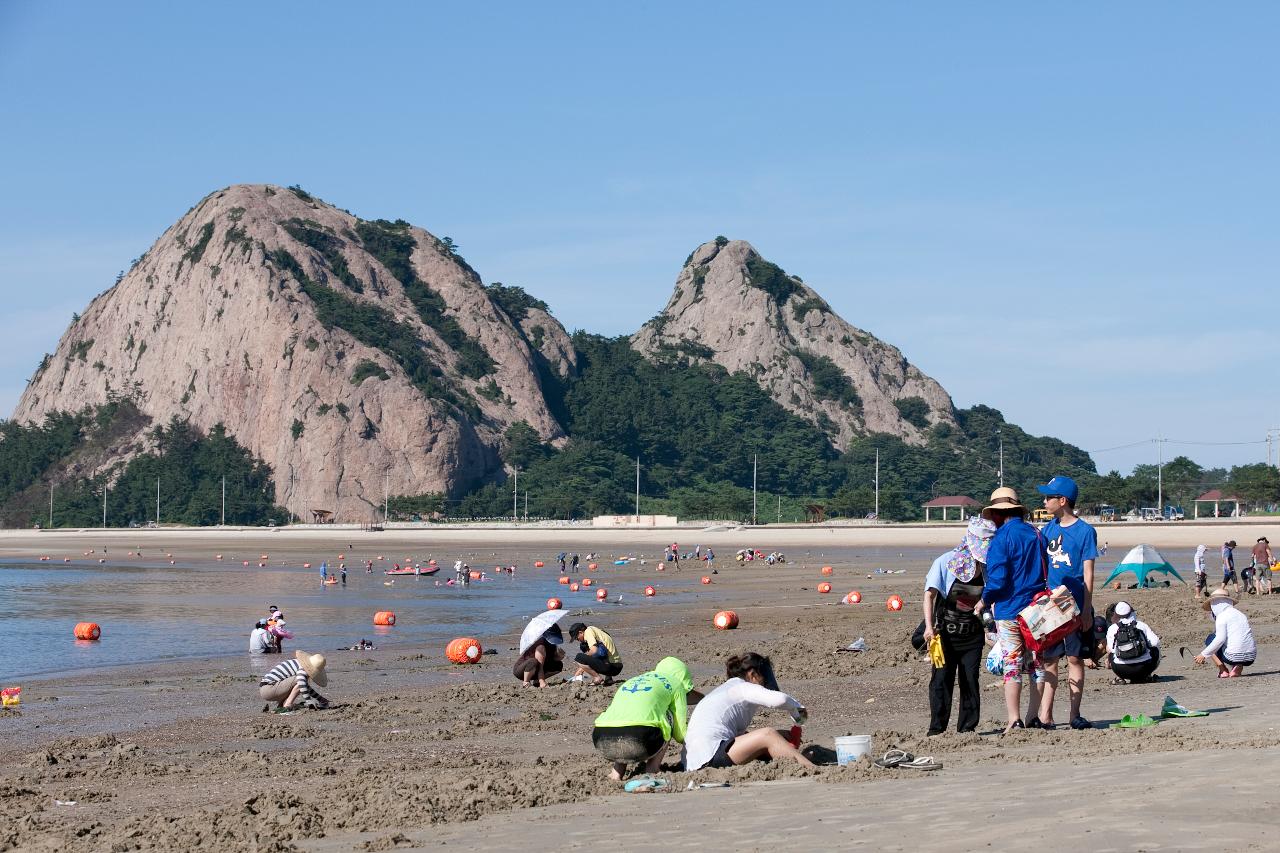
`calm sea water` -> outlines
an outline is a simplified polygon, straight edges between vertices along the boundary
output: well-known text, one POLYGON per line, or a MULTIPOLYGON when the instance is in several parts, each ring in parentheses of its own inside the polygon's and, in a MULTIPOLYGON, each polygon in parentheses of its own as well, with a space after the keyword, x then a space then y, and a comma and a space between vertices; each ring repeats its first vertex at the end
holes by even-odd
MULTIPOLYGON (((397 577, 392 587, 377 566, 373 575, 349 564, 347 586, 321 586, 317 569, 202 566, 57 565, 21 562, 0 565, 0 682, 26 676, 163 660, 247 654, 248 636, 256 619, 265 618, 269 604, 281 606, 296 640, 286 641, 286 650, 330 651, 366 638, 380 647, 442 643, 458 635, 488 636, 517 629, 526 617, 545 609, 546 598, 556 590, 554 569, 528 569, 464 587, 435 586, 453 575, 451 565, 434 578, 397 577), (75 641, 72 630, 78 621, 98 622, 104 632, 99 642, 75 641), (398 614, 396 627, 373 627, 373 613, 388 609, 398 614)), ((618 593, 643 605, 643 580, 600 577, 613 597, 618 593)), ((682 593, 672 587, 663 594, 665 601, 682 593)), ((697 580, 691 576, 680 583, 691 587, 697 580)))

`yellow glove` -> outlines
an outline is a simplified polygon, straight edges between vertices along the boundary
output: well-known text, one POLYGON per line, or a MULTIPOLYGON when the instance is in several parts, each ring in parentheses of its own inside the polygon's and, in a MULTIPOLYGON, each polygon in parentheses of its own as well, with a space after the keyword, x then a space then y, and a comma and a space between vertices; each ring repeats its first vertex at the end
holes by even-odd
POLYGON ((945 664, 945 658, 940 636, 935 634, 928 644, 928 649, 929 657, 934 668, 942 668, 945 664))

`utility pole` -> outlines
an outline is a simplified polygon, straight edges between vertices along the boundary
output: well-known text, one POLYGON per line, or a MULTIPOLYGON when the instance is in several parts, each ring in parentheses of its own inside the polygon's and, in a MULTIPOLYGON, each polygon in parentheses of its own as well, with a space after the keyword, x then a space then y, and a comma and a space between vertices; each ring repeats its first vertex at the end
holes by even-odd
POLYGON ((635 514, 637 523, 639 523, 640 510, 640 457, 637 455, 636 462, 636 480, 635 503, 635 514))
POLYGON ((998 480, 998 487, 1004 487, 1003 471, 1003 439, 1001 434, 999 441, 999 457, 998 480))
POLYGON ((1162 474, 1162 446, 1165 439, 1157 438, 1155 440, 1157 446, 1158 456, 1158 486, 1157 511, 1162 519, 1164 512, 1163 497, 1162 474))
POLYGON ((389 518, 389 472, 384 471, 384 525, 388 524, 389 518))
POLYGON ((779 524, 781 520, 780 503, 781 498, 779 494, 777 497, 777 520, 779 524))
POLYGON ((528 493, 526 488, 524 495, 524 517, 527 522, 528 519, 528 493))
POLYGON ((157 476, 156 489, 156 523, 159 527, 160 519, 160 478, 157 476))
POLYGON ((54 494, 54 486, 51 480, 50 486, 49 515, 48 524, 49 529, 53 527, 53 516, 54 494))
POLYGON ((104 480, 103 489, 103 496, 102 519, 102 527, 106 528, 107 525, 106 521, 107 507, 107 485, 104 480))
MULTIPOLYGON (((1267 465, 1273 465, 1272 458, 1272 452, 1273 440, 1280 437, 1280 428, 1272 428, 1267 431, 1267 465)), ((1280 452, 1277 452, 1275 466, 1280 468, 1280 452)))
POLYGON ((225 515, 226 493, 226 488, 225 475, 222 476, 221 493, 221 526, 225 526, 225 515))
POLYGON ((513 521, 518 523, 518 506, 519 490, 518 481, 519 469, 517 466, 514 471, 513 502, 513 521))
POLYGON ((758 523, 757 508, 757 485, 758 463, 758 455, 753 455, 753 501, 752 524, 755 525, 758 523))
POLYGON ((875 512, 876 520, 879 521, 879 489, 880 485, 879 480, 879 448, 876 449, 875 466, 875 476, 874 480, 875 488, 875 512))

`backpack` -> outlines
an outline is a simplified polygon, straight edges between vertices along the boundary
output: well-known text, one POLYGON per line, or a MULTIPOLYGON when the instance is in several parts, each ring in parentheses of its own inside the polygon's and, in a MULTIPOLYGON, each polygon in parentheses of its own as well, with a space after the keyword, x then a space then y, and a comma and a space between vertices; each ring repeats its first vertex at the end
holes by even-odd
POLYGON ((1114 656, 1117 661, 1122 663, 1142 658, 1148 656, 1150 652, 1149 644, 1144 631, 1138 626, 1137 620, 1127 622, 1121 622, 1117 624, 1117 630, 1115 639, 1114 656))

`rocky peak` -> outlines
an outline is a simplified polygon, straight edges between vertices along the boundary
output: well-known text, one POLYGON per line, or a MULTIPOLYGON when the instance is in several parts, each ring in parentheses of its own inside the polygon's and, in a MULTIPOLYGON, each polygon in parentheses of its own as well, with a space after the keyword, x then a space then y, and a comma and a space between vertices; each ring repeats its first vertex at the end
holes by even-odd
POLYGON ((632 345, 651 359, 687 358, 694 362, 715 362, 732 372, 745 371, 781 404, 827 431, 837 449, 844 449, 855 437, 875 432, 894 434, 913 444, 923 442, 925 430, 935 423, 954 424, 954 407, 943 387, 909 363, 899 350, 838 317, 821 297, 803 281, 763 258, 748 242, 719 238, 701 245, 687 258, 667 306, 632 337, 632 345))
POLYGON ((350 521, 372 517, 384 494, 455 493, 500 472, 497 450, 506 427, 523 419, 545 440, 562 441, 564 432, 547 406, 539 376, 572 374, 577 368, 569 336, 536 299, 521 307, 520 291, 487 289, 451 243, 403 221, 364 221, 294 188, 242 184, 205 197, 163 235, 117 284, 93 300, 41 365, 19 402, 14 419, 32 422, 55 410, 74 411, 124 396, 158 424, 178 415, 206 431, 217 423, 275 470, 279 501, 306 519, 311 509, 327 509, 350 521))

